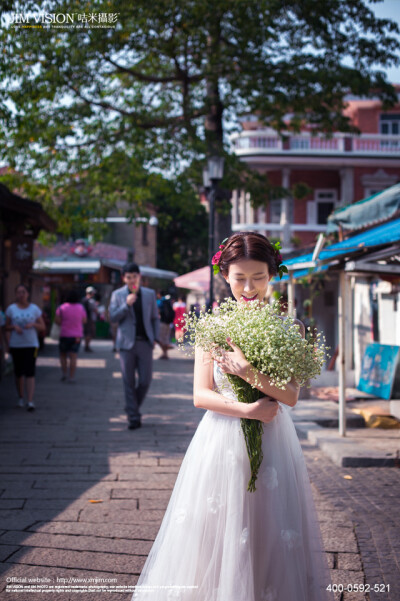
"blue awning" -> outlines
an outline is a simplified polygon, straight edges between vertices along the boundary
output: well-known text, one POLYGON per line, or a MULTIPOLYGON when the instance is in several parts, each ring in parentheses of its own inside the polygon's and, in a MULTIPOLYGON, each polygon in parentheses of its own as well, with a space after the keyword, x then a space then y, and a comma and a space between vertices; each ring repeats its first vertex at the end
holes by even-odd
MULTIPOLYGON (((320 254, 318 258, 318 265, 314 271, 315 273, 325 270, 330 266, 329 261, 347 256, 352 256, 363 251, 388 244, 392 244, 400 241, 400 218, 398 218, 349 238, 341 242, 326 247, 320 254)), ((302 277, 310 272, 311 265, 306 268, 305 264, 312 263, 312 252, 282 261, 290 270, 294 270, 294 278, 302 277)), ((287 280, 289 276, 285 275, 281 280, 287 280)), ((274 283, 280 279, 274 278, 274 283)))

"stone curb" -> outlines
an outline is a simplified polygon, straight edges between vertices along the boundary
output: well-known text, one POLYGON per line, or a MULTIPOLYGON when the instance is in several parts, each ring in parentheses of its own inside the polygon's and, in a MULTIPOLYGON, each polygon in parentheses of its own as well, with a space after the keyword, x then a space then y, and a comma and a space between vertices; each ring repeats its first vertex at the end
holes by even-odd
POLYGON ((387 449, 374 449, 360 440, 350 437, 341 437, 336 429, 334 430, 322 427, 314 422, 301 422, 295 421, 295 427, 300 439, 306 440, 315 445, 339 467, 397 467, 398 459, 395 451, 388 440, 387 449))

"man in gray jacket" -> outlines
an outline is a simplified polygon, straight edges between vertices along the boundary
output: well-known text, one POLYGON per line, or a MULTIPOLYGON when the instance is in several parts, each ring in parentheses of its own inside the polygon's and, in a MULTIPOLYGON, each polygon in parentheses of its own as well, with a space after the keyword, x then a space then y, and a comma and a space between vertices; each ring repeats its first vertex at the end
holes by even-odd
POLYGON ((118 324, 116 340, 116 347, 120 354, 120 359, 125 395, 125 409, 129 422, 128 429, 136 429, 141 427, 141 415, 139 409, 143 402, 151 382, 152 374, 152 356, 155 342, 159 340, 159 326, 160 322, 155 292, 151 289, 140 286, 141 277, 139 267, 134 263, 129 263, 123 266, 122 275, 125 286, 116 290, 112 294, 109 309, 110 321, 118 324), (138 373, 138 382, 136 385, 136 369, 138 373))

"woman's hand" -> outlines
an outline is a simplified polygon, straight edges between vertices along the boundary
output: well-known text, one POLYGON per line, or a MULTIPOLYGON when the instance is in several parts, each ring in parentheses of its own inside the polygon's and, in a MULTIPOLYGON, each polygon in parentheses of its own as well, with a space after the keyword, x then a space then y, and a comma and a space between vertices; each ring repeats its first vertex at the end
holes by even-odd
POLYGON ((248 362, 240 348, 233 343, 230 338, 226 338, 227 342, 233 350, 231 351, 227 351, 216 347, 215 351, 211 353, 212 357, 218 364, 222 372, 234 375, 237 375, 245 379, 250 363, 248 362))
POLYGON ((267 423, 273 420, 278 412, 279 406, 278 402, 270 397, 266 396, 248 405, 248 419, 256 419, 265 423, 267 423))
POLYGON ((35 328, 38 332, 45 331, 46 327, 42 316, 39 316, 35 322, 32 322, 25 325, 25 329, 30 329, 35 328))
POLYGON ((18 334, 23 334, 23 331, 21 327, 16 324, 14 326, 14 331, 18 334))

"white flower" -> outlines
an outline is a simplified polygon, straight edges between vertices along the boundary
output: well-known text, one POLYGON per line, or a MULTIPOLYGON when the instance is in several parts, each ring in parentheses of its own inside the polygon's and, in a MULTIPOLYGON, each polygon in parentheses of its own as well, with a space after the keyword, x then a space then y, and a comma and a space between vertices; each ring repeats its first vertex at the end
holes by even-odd
MULTIPOLYGON (((233 466, 237 464, 237 459, 235 453, 232 449, 228 449, 226 453, 228 462, 233 466)), ((240 429, 239 431, 241 431, 240 429)))
POLYGON ((182 597, 181 591, 179 589, 171 588, 168 590, 167 597, 168 601, 181 601, 182 597))
POLYGON ((286 545, 289 550, 296 548, 300 545, 300 542, 301 538, 298 532, 294 530, 289 529, 287 530, 281 530, 281 537, 283 541, 286 545))
POLYGON ((174 512, 174 516, 175 522, 179 524, 184 522, 186 518, 187 514, 187 509, 184 507, 180 507, 174 512))
POLYGON ((218 495, 214 497, 211 496, 207 498, 207 505, 208 509, 211 513, 216 514, 223 505, 221 501, 220 495, 218 495))
POLYGON ((261 477, 261 479, 264 485, 270 490, 271 490, 275 489, 278 485, 278 481, 277 472, 275 468, 271 466, 266 466, 261 477))
POLYGON ((256 370, 268 375, 272 383, 283 389, 293 376, 301 384, 319 374, 323 363, 326 349, 319 335, 316 340, 306 340, 301 337, 298 326, 291 316, 281 320, 279 304, 261 306, 252 302, 250 307, 229 299, 221 304, 217 314, 203 313, 197 318, 193 315, 188 316, 186 322, 190 344, 200 346, 208 352, 215 345, 230 350, 226 342, 227 335, 240 347, 246 357, 256 370))
POLYGON ((249 531, 247 527, 243 529, 240 538, 240 544, 243 546, 247 545, 249 537, 249 531))
MULTIPOLYGON (((185 324, 190 345, 198 346, 207 352, 215 351, 215 347, 228 351, 232 350, 227 343, 227 336, 240 348, 250 365, 254 375, 254 382, 250 384, 236 374, 223 375, 230 382, 225 395, 234 398, 241 402, 254 402, 262 394, 256 389, 260 384, 260 373, 267 376, 271 385, 284 390, 293 377, 300 386, 321 372, 326 348, 319 337, 312 339, 303 339, 300 333, 298 324, 294 323, 294 318, 281 312, 279 302, 272 305, 262 305, 255 301, 249 304, 237 302, 232 299, 228 299, 220 305, 217 313, 204 313, 197 317, 192 314, 187 317, 185 324)), ((263 429, 255 420, 240 420, 252 466, 251 479, 248 484, 248 491, 254 491, 258 470, 262 461, 261 444, 263 429)), ((223 377, 218 377, 218 389, 223 388, 223 377)), ((215 374, 221 376, 220 368, 216 369, 215 374)))

